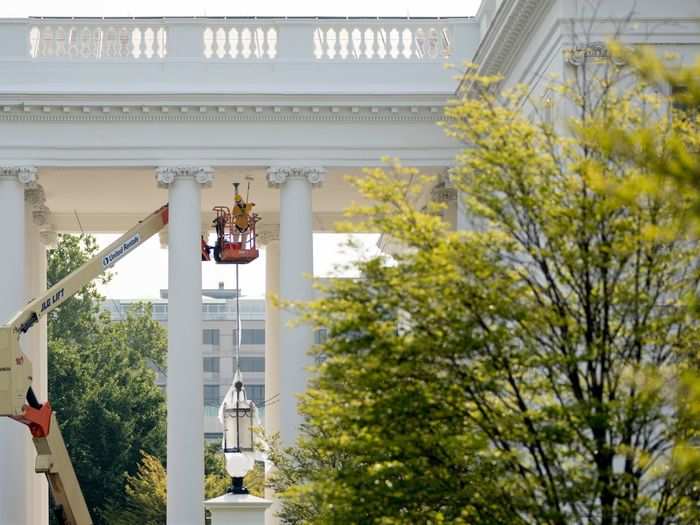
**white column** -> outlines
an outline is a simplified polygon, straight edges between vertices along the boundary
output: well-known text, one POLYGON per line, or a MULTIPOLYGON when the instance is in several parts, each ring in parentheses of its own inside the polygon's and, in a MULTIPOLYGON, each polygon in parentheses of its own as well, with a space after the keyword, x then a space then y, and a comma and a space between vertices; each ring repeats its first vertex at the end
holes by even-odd
POLYGON ((265 246, 266 280, 265 333, 265 398, 271 402, 265 406, 265 429, 268 434, 274 434, 279 432, 280 423, 279 416, 279 342, 280 320, 279 310, 273 305, 272 297, 279 296, 279 288, 280 268, 279 225, 263 225, 258 228, 258 241, 265 246))
POLYGON ((169 267, 168 312, 167 447, 167 525, 199 525, 204 522, 203 405, 201 338, 201 290, 202 284, 200 250, 201 216, 200 185, 210 185, 213 179, 211 168, 185 166, 157 168, 156 176, 159 186, 169 187, 169 267))
MULTIPOLYGON (((265 396, 268 401, 265 407, 265 432, 269 435, 273 435, 279 432, 280 426, 279 373, 279 343, 280 321, 279 309, 275 307, 272 301, 272 297, 279 296, 279 286, 280 270, 279 225, 274 224, 270 225, 266 224, 258 227, 258 241, 265 246, 266 282, 265 345, 265 396)), ((269 488, 265 488, 265 497, 273 503, 265 512, 265 525, 275 525, 280 521, 275 517, 279 510, 279 502, 274 499, 274 492, 269 488)), ((268 470, 266 477, 272 474, 273 470, 268 470)))
MULTIPOLYGON (((27 302, 42 295, 46 290, 47 255, 45 241, 53 229, 49 222, 49 211, 45 204, 45 196, 42 186, 37 185, 25 191, 25 243, 26 262, 25 283, 25 297, 27 302)), ((47 400, 47 328, 45 315, 22 339, 22 349, 33 363, 33 389, 40 402, 47 400)), ((34 473, 32 468, 31 483, 31 490, 34 495, 30 511, 29 522, 39 525, 47 525, 49 518, 48 484, 44 475, 34 473)), ((29 448, 27 461, 30 465, 34 464, 36 453, 33 447, 29 448)))
MULTIPOLYGON (((312 298, 313 251, 312 236, 312 187, 321 184, 325 171, 319 168, 270 168, 267 173, 269 186, 280 187, 280 252, 284 259, 280 264, 280 298, 284 300, 307 301, 312 298)), ((280 436, 282 444, 286 446, 292 445, 298 434, 302 419, 297 407, 298 395, 306 390, 308 373, 306 369, 312 364, 312 358, 308 353, 313 343, 312 327, 306 325, 290 326, 295 317, 294 313, 284 309, 280 314, 279 364, 279 402, 280 436)))
MULTIPOLYGON (((34 185, 36 180, 36 169, 28 167, 0 167, 0 244, 3 248, 0 264, 0 322, 5 323, 13 316, 26 301, 25 282, 26 255, 25 250, 25 199, 24 192, 27 185, 34 185)), ((32 448, 30 433, 25 426, 7 418, 0 418, 0 523, 8 525, 33 525, 30 509, 35 502, 32 487, 34 461, 28 462, 32 448)))

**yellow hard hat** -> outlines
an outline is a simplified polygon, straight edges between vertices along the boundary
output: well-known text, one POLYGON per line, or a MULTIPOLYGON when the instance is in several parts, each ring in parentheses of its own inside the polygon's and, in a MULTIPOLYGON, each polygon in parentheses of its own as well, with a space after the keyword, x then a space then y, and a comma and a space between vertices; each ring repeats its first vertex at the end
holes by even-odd
POLYGON ((242 200, 242 198, 240 194, 236 194, 235 196, 235 200, 238 201, 242 200))

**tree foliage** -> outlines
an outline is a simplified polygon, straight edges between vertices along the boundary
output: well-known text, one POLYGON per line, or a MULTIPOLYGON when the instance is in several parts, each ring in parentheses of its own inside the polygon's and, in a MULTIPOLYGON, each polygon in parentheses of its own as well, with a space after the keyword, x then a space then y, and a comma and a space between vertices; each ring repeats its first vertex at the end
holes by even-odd
MULTIPOLYGON (((167 513, 167 478, 165 468, 159 459, 143 452, 136 475, 127 475, 125 489, 126 501, 122 503, 110 502, 104 514, 105 521, 111 525, 131 525, 135 524, 152 525, 165 525, 167 513)), ((223 454, 219 444, 210 444, 205 447, 205 499, 215 498, 227 492, 231 484, 230 476, 226 472, 223 454)), ((253 470, 246 477, 246 485, 253 495, 262 496, 262 484, 265 476, 258 470, 253 470)))
POLYGON ((136 475, 127 475, 125 491, 126 495, 126 503, 117 504, 113 503, 108 506, 104 513, 105 521, 111 525, 131 525, 135 524, 148 525, 166 525, 167 478, 165 469, 160 461, 156 457, 143 453, 136 475))
POLYGON ((678 403, 683 373, 696 371, 699 325, 683 305, 698 289, 697 243, 682 236, 677 224, 689 207, 685 198, 665 199, 658 193, 622 200, 608 191, 609 184, 654 177, 648 166, 601 144, 586 131, 604 123, 610 129, 653 129, 657 154, 665 154, 673 124, 664 114, 664 97, 637 83, 620 88, 618 70, 596 66, 590 77, 567 80, 551 86, 552 98, 540 104, 522 85, 506 91, 496 90, 498 80, 466 72, 468 91, 446 111, 446 132, 469 146, 459 156, 452 177, 477 228, 469 232, 450 232, 435 203, 420 211, 414 202, 430 181, 413 169, 373 170, 354 183, 373 204, 353 210, 366 218, 360 231, 378 231, 401 242, 406 250, 390 259, 383 255, 358 263, 363 278, 324 284, 322 298, 300 308, 308 322, 328 331, 329 339, 314 350, 322 362, 301 405, 308 425, 296 448, 278 453, 277 485, 289 523, 342 524, 362 523, 563 524, 625 525, 695 523, 697 474, 678 467, 674 452, 697 431, 678 403), (566 126, 557 126, 548 116, 552 103, 562 110, 566 126))
MULTIPOLYGON (((165 459, 165 404, 163 395, 155 383, 153 364, 163 365, 167 344, 164 329, 150 318, 150 308, 141 305, 129 312, 125 320, 113 323, 99 314, 99 294, 91 283, 52 313, 49 323, 49 396, 60 422, 64 438, 89 507, 96 523, 107 523, 102 516, 109 500, 119 504, 126 502, 125 481, 136 473, 142 453, 165 459)), ((94 238, 63 235, 57 248, 48 253, 48 279, 50 286, 87 261, 97 250, 94 238)))

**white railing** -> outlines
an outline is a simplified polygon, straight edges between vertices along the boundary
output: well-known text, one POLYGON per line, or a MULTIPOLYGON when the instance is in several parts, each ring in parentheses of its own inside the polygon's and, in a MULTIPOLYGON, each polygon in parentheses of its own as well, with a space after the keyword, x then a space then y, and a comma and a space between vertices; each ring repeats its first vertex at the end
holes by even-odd
POLYGON ((381 62, 395 61, 438 62, 460 54, 456 45, 466 21, 457 19, 306 19, 299 20, 217 19, 95 19, 33 19, 27 24, 29 55, 31 59, 152 61, 159 60, 252 61, 297 60, 320 61, 358 61, 381 62))
POLYGON ((145 25, 121 24, 109 25, 67 22, 63 23, 35 25, 29 28, 30 57, 35 58, 74 59, 118 59, 139 60, 162 59, 167 55, 167 29, 159 25, 145 25))
POLYGON ((235 60, 240 59, 244 60, 248 59, 269 60, 276 59, 277 53, 278 29, 271 26, 252 26, 240 24, 228 25, 208 26, 203 31, 203 54, 206 59, 230 59, 235 60))
POLYGON ((449 58, 452 50, 452 31, 448 26, 418 24, 414 22, 402 24, 387 24, 380 21, 369 25, 360 22, 356 24, 332 23, 315 28, 313 35, 313 54, 316 60, 433 60, 449 58))

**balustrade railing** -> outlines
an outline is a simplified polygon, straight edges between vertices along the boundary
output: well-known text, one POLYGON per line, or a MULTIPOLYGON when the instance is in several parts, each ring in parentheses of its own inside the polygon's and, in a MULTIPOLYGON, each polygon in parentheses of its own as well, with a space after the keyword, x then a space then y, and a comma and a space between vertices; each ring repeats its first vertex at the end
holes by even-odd
POLYGON ((316 27, 313 34, 313 53, 316 60, 432 60, 449 58, 452 50, 452 33, 449 27, 440 25, 390 24, 379 22, 369 25, 360 23, 356 24, 349 24, 341 22, 316 27))
POLYGON ((277 56, 277 28, 270 26, 252 26, 241 24, 234 25, 218 25, 206 27, 203 31, 203 54, 206 59, 256 59, 260 60, 273 59, 277 56))
POLYGON ((49 24, 33 25, 29 30, 30 54, 32 58, 77 59, 128 59, 138 60, 161 59, 167 55, 167 29, 161 25, 110 24, 58 22, 49 24))
POLYGON ((173 19, 141 20, 38 19, 31 20, 28 27, 29 56, 33 59, 76 60, 164 60, 170 57, 198 58, 209 61, 266 61, 294 59, 317 61, 443 61, 454 53, 457 28, 463 19, 317 19, 299 20, 193 19, 184 21, 173 19))

